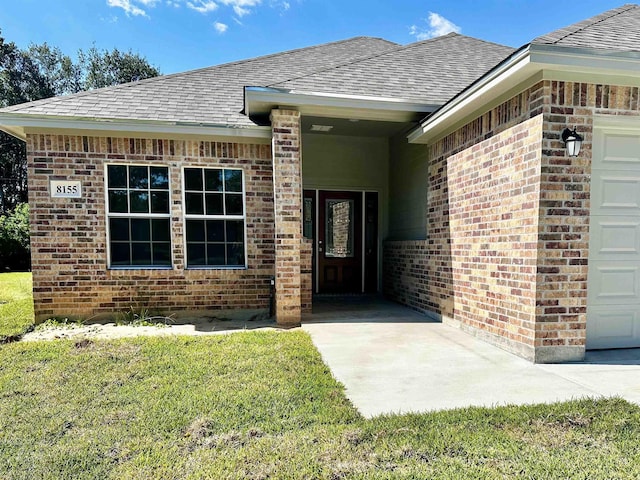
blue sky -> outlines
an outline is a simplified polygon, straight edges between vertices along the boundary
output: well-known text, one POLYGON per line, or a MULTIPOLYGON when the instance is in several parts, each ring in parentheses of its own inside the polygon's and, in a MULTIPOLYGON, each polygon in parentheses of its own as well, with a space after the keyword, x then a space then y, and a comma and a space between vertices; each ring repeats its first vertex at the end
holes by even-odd
POLYGON ((363 35, 381 37, 403 44, 455 30, 463 34, 516 47, 527 43, 537 36, 619 6, 624 1, 584 0, 577 2, 506 0, 400 0, 146 0, 2 0, 0 11, 0 29, 3 37, 21 47, 46 42, 73 56, 79 48, 88 48, 94 43, 98 48, 129 50, 142 54, 164 73, 178 72, 260 55, 363 35))

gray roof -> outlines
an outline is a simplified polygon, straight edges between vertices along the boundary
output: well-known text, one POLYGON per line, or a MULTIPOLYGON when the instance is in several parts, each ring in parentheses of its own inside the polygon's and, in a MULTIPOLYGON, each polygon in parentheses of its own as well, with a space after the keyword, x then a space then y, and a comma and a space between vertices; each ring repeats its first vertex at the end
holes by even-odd
MULTIPOLYGON (((550 44, 571 47, 600 49, 622 51, 640 51, 640 5, 627 4, 588 19, 563 28, 539 37, 533 40, 531 44, 550 44)), ((579 9, 579 4, 574 5, 579 9)))
POLYGON ((339 65, 399 47, 394 43, 382 39, 367 37, 357 37, 350 39, 196 70, 65 96, 61 96, 4 108, 0 112, 93 118, 174 121, 249 127, 255 125, 242 113, 244 97, 243 86, 261 86, 282 81, 289 78, 306 75, 319 69, 339 65))
POLYGON ((293 77, 285 81, 267 86, 305 91, 396 98, 432 105, 442 105, 476 79, 485 73, 513 52, 512 48, 453 33, 443 36, 407 45, 374 55, 369 58, 357 60, 303 76, 293 77))
POLYGON ((430 105, 442 104, 479 76, 512 52, 511 48, 456 34, 402 46, 382 39, 362 37, 215 66, 67 96, 62 96, 5 108, 0 111, 26 114, 137 120, 152 120, 250 127, 255 124, 242 113, 245 86, 274 87, 330 94, 344 94, 412 100, 430 105))
MULTIPOLYGON (((431 105, 443 105, 511 54, 512 48, 453 33, 444 36, 403 46, 379 38, 361 37, 215 66, 67 96, 56 97, 1 109, 0 113, 14 113, 103 119, 150 120, 244 127, 256 125, 243 113, 245 86, 270 87, 307 92, 393 98, 431 105)), ((532 43, 623 51, 640 51, 640 6, 626 5, 534 39, 532 43)))

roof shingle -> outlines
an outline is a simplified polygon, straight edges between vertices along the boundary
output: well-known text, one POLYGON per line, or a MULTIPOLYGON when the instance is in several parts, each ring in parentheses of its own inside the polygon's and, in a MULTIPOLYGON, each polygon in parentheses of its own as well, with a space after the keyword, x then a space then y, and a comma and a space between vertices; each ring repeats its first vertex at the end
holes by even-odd
POLYGON ((282 81, 295 76, 303 76, 323 68, 339 65, 397 48, 398 44, 382 39, 367 37, 357 37, 350 39, 181 73, 157 77, 131 83, 65 96, 61 96, 4 108, 0 112, 77 117, 168 121, 249 127, 254 125, 249 118, 242 114, 244 86, 253 85, 259 86, 282 81))
POLYGON ((403 46, 362 59, 336 66, 332 66, 305 76, 295 77, 269 86, 293 90, 378 97, 397 98, 432 105, 439 105, 443 104, 468 85, 513 52, 513 48, 457 34, 451 34, 403 46))
POLYGON ((590 48, 621 51, 640 51, 640 6, 635 4, 627 4, 585 20, 538 37, 530 43, 535 44, 547 44, 583 48, 590 48))

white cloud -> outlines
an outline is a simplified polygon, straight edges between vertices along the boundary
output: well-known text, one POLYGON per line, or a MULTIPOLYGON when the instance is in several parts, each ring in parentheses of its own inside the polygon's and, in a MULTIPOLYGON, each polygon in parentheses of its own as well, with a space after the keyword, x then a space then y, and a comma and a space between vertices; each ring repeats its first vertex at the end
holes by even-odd
POLYGON ((146 12, 142 9, 131 2, 131 0, 107 0, 108 6, 113 7, 118 7, 123 9, 127 15, 127 16, 131 15, 136 16, 146 16, 146 12))
POLYGON ((461 28, 449 20, 437 13, 429 12, 429 16, 427 20, 429 27, 428 29, 413 25, 409 29, 410 35, 415 36, 417 40, 424 40, 448 34, 453 32, 456 33, 460 33, 461 28))
MULTIPOLYGON (((150 9, 158 6, 174 8, 179 8, 183 6, 205 15, 211 12, 218 10, 221 5, 231 8, 236 16, 231 18, 241 25, 240 19, 245 16, 252 13, 257 9, 263 5, 286 12, 291 8, 291 0, 106 0, 107 5, 111 7, 120 8, 125 12, 127 16, 148 16, 147 11, 150 9)), ((228 28, 228 24, 221 24, 228 28)))
POLYGON ((251 9, 259 6, 262 2, 262 0, 221 0, 221 4, 222 3, 227 6, 231 6, 238 17, 242 17, 247 14, 251 13, 251 9))
POLYGON ((220 22, 215 22, 213 25, 215 29, 218 33, 223 34, 227 31, 228 27, 229 26, 225 24, 220 22))
POLYGON ((194 2, 188 1, 186 4, 188 7, 200 13, 205 14, 213 11, 217 9, 218 5, 212 1, 208 0, 195 0, 194 2))

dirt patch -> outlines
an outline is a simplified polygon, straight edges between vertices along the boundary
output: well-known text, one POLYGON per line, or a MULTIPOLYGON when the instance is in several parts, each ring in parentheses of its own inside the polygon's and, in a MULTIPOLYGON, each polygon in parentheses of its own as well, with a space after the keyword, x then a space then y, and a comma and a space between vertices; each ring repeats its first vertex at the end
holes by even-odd
POLYGON ((281 330, 273 320, 233 320, 207 319, 199 318, 190 323, 184 322, 179 324, 142 326, 126 325, 118 325, 114 323, 98 324, 83 324, 41 326, 23 336, 22 341, 35 341, 65 339, 76 339, 80 342, 85 339, 110 339, 143 336, 202 335, 216 335, 248 330, 281 330))

